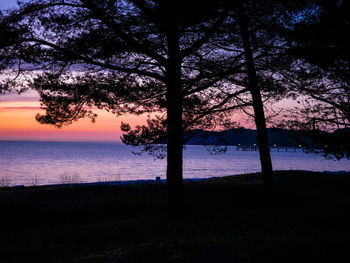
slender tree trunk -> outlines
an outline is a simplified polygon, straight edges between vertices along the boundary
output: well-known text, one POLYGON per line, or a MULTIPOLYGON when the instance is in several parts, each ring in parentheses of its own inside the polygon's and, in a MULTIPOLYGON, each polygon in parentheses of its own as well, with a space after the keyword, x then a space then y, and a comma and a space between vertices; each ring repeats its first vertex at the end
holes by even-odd
POLYGON ((182 150, 183 142, 182 113, 181 71, 181 62, 179 44, 179 37, 176 25, 171 25, 168 34, 168 63, 166 71, 167 73, 167 92, 166 96, 167 102, 167 174, 168 196, 168 212, 169 216, 180 216, 183 212, 183 173, 183 154, 182 150))
POLYGON ((272 204, 273 194, 273 172, 270 152, 267 133, 266 122, 260 88, 258 82, 252 51, 251 46, 250 38, 245 18, 243 13, 241 18, 240 16, 240 25, 241 33, 243 44, 246 63, 248 73, 249 85, 249 89, 252 96, 253 102, 253 106, 255 118, 255 122, 257 131, 257 139, 259 147, 259 151, 261 167, 262 170, 263 184, 264 205, 269 208, 272 204))

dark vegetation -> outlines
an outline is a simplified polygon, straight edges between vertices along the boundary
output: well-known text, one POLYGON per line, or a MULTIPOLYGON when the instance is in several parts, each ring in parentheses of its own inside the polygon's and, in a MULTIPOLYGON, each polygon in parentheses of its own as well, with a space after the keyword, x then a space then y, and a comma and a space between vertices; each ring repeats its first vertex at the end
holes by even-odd
POLYGON ((1 231, 0 244, 0 262, 79 262, 83 263, 94 262, 267 262, 348 262, 350 247, 349 217, 350 194, 348 190, 350 183, 350 174, 332 174, 297 171, 276 172, 275 173, 275 206, 268 210, 262 209, 261 190, 261 177, 257 174, 253 174, 220 178, 197 182, 184 182, 184 195, 187 201, 185 205, 185 217, 170 220, 166 214, 166 185, 156 184, 107 186, 63 186, 16 188, 0 188, 1 231))

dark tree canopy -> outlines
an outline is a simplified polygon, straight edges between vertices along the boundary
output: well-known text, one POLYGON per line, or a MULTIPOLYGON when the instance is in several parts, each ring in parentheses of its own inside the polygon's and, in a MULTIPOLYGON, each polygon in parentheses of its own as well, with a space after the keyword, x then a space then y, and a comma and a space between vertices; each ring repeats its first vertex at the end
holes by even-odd
POLYGON ((350 5, 348 1, 323 0, 308 1, 309 11, 294 23, 291 27, 280 30, 289 42, 289 52, 303 62, 300 68, 302 83, 294 92, 299 96, 300 105, 286 116, 286 125, 290 128, 306 130, 314 139, 313 144, 325 147, 321 152, 327 156, 333 156, 340 158, 350 156, 350 146, 348 129, 343 129, 350 126, 350 41, 348 36, 350 32, 350 5), (334 131, 332 136, 326 133, 334 131))
POLYGON ((350 8, 350 4, 348 1, 328 0, 314 0, 313 3, 314 14, 307 16, 295 23, 294 27, 288 30, 288 36, 293 42, 293 52, 303 58, 331 72, 349 82, 350 76, 349 66, 350 60, 350 39, 347 37, 350 32, 350 20, 349 16, 350 8))
POLYGON ((304 61, 304 79, 306 84, 297 91, 310 99, 306 103, 306 109, 302 112, 312 128, 321 129, 334 129, 348 126, 350 119, 350 41, 348 36, 350 33, 350 6, 349 1, 319 0, 312 1, 313 13, 296 22, 290 29, 284 29, 284 34, 290 42, 290 52, 304 61))

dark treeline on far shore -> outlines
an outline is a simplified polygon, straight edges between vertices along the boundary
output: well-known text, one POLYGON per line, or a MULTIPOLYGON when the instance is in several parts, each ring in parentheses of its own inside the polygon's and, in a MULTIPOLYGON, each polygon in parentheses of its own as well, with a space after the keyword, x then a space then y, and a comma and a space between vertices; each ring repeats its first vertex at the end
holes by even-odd
MULTIPOLYGON (((250 146, 257 145, 256 130, 241 128, 234 128, 229 130, 217 131, 193 130, 185 132, 185 143, 188 145, 233 145, 250 146)), ((321 142, 318 138, 313 136, 309 131, 292 130, 276 128, 268 128, 269 146, 296 147, 307 147, 312 145, 316 146, 326 146, 326 141, 321 142)), ((332 132, 317 132, 325 138, 328 138, 334 141, 338 139, 342 140, 350 136, 350 128, 345 128, 343 129, 338 129, 332 132)))

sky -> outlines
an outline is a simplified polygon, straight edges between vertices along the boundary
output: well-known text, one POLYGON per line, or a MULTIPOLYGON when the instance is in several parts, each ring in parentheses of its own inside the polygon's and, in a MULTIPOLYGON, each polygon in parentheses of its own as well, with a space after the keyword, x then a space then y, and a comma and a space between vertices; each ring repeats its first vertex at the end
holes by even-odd
POLYGON ((16 1, 17 0, 0 0, 0 9, 4 9, 8 8, 15 7, 17 6, 16 1))

